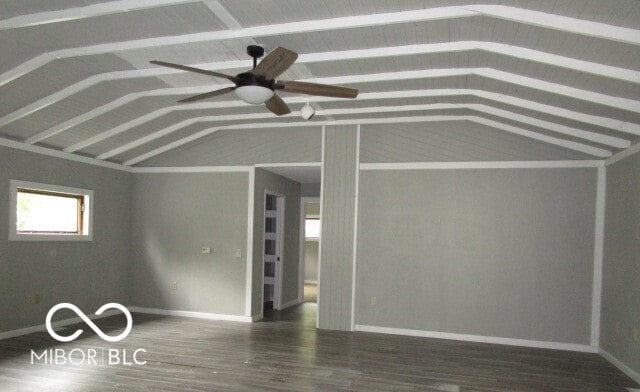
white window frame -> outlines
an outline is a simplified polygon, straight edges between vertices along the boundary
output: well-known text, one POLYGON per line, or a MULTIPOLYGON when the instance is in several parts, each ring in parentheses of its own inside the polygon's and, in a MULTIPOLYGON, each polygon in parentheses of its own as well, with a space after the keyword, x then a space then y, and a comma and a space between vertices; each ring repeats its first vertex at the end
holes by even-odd
POLYGON ((10 188, 9 193, 10 197, 9 210, 9 241, 93 241, 93 214, 94 196, 92 190, 82 189, 50 184, 41 183, 11 179, 10 182, 10 188), (83 234, 39 234, 19 233, 17 230, 17 195, 19 189, 29 189, 77 195, 84 197, 83 226, 83 234))

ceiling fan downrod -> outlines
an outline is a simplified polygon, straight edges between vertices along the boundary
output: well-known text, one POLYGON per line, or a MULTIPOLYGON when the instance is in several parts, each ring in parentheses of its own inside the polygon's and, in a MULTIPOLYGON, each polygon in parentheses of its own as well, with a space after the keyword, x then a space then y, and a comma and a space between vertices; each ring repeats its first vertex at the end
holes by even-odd
POLYGON ((257 59, 263 56, 264 54, 264 49, 262 46, 256 45, 249 45, 247 48, 247 54, 253 58, 253 69, 255 69, 257 65, 257 59))

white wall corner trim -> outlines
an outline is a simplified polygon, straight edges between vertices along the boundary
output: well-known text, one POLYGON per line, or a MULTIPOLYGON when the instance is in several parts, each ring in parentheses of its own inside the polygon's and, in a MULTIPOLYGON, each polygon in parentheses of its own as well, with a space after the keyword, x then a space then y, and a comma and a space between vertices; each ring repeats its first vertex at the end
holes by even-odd
POLYGON ((247 224, 247 235, 246 258, 245 305, 245 316, 251 317, 252 298, 253 266, 254 215, 255 191, 255 168, 249 168, 248 193, 248 205, 247 209, 248 213, 247 224))
POLYGON ((382 327, 363 325, 355 325, 355 331, 410 336, 452 340, 505 345, 516 346, 539 348, 578 352, 597 353, 599 348, 593 346, 580 344, 540 341, 476 335, 430 331, 382 327))
MULTIPOLYGON (((41 325, 33 326, 5 332, 0 332, 0 340, 2 340, 25 335, 33 333, 45 331, 46 329, 45 323, 41 325)), ((52 323, 54 330, 66 326, 85 322, 79 317, 70 318, 58 321, 52 323)), ((92 320, 108 317, 121 314, 118 310, 109 310, 98 316, 94 314, 88 315, 88 318, 92 320)))
POLYGON ((626 365, 621 361, 600 347, 599 354, 605 359, 624 373, 636 382, 640 384, 640 374, 632 369, 626 365))
POLYGON ((159 315, 181 317, 185 317, 202 319, 226 321, 243 322, 253 322, 252 317, 250 317, 235 315, 218 314, 198 312, 191 311, 169 310, 131 306, 127 308, 134 313, 142 313, 159 315))
POLYGON ((592 302, 591 335, 590 342, 592 346, 599 347, 601 315, 601 306, 603 266, 605 211, 606 183, 606 167, 598 167, 597 172, 595 224, 594 229, 595 234, 594 243, 593 285, 592 302))
POLYGON ((361 127, 359 123, 357 126, 356 153, 355 184, 354 195, 355 199, 354 204, 354 213, 352 255, 352 284, 351 307, 351 330, 355 331, 355 314, 356 292, 356 270, 357 256, 358 212, 359 177, 360 167, 360 153, 361 131, 361 127))

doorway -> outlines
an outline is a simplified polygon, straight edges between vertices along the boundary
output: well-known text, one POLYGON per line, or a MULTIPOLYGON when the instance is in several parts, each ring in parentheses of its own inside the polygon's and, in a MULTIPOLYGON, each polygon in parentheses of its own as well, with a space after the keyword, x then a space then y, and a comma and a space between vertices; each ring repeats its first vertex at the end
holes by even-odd
POLYGON ((283 231, 285 200, 284 196, 274 192, 266 191, 265 196, 263 256, 263 311, 273 309, 281 309, 282 305, 282 265, 283 261, 282 257, 283 249, 283 231))
POLYGON ((300 269, 301 273, 300 286, 302 289, 302 300, 306 303, 317 303, 318 291, 319 250, 320 238, 320 202, 319 198, 303 197, 301 200, 301 249, 301 260, 300 269))

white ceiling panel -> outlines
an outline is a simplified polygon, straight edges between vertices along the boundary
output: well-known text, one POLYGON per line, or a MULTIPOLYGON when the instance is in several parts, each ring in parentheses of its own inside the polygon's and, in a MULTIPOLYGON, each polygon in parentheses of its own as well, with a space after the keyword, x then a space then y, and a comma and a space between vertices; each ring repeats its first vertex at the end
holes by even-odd
MULTIPOLYGON (((224 143, 236 143, 232 137, 207 137, 207 129, 251 127, 275 134, 302 120, 297 112, 308 99, 318 112, 311 122, 344 121, 366 124, 393 121, 414 121, 421 125, 407 125, 399 132, 413 133, 431 129, 424 121, 447 119, 438 130, 464 123, 460 130, 438 135, 432 144, 416 144, 430 153, 422 159, 448 159, 458 153, 461 159, 567 159, 600 158, 628 147, 640 136, 640 2, 625 0, 505 0, 498 2, 487 0, 330 0, 319 2, 300 0, 202 0, 134 2, 128 11, 109 1, 0 2, 0 137, 106 160, 149 165, 182 145, 198 146, 198 140, 222 144, 217 151, 225 151, 224 143), (244 104, 232 93, 189 104, 178 104, 178 100, 234 84, 226 79, 156 66, 148 61, 159 60, 235 75, 252 68, 246 45, 262 44, 267 53, 280 46, 301 54, 297 62, 277 78, 340 85, 359 89, 359 99, 347 100, 278 92, 289 104, 293 114, 277 118, 262 105, 244 104), (157 159, 140 160, 155 154, 157 159)), ((268 159, 270 151, 262 151, 259 159, 268 159)))

